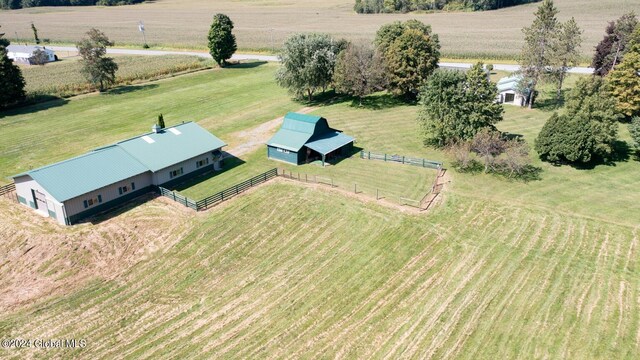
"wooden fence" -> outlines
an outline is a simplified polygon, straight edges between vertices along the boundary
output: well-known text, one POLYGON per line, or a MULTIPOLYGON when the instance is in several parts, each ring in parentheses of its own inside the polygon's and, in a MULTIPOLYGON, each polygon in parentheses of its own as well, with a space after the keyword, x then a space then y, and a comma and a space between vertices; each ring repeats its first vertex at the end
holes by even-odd
POLYGON ((197 206, 197 202, 184 196, 180 194, 162 187, 158 186, 158 191, 160 195, 167 197, 185 206, 193 209, 198 210, 197 206))
POLYGON ((11 183, 1 186, 0 187, 0 196, 8 195, 9 194, 15 191, 15 183, 11 183))
POLYGON ((382 160, 388 162, 394 162, 436 169, 440 170, 443 166, 443 162, 434 161, 421 158, 413 158, 405 156, 397 155, 391 155, 383 153, 377 153, 363 150, 359 152, 362 159, 378 160, 382 160))
POLYGON ((265 182, 277 176, 277 169, 275 168, 249 179, 217 193, 204 198, 196 202, 196 210, 200 211, 216 205, 245 191, 250 188, 265 182))

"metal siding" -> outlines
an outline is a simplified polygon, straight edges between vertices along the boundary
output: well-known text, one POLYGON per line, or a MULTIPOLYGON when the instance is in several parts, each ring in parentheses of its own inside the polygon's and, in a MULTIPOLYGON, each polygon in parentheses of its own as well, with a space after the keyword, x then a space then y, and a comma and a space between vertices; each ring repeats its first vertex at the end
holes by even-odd
POLYGON ((201 168, 196 167, 196 162, 203 159, 208 158, 209 160, 209 165, 213 164, 213 157, 210 152, 207 152, 194 157, 171 166, 160 170, 154 173, 153 182, 154 185, 161 185, 170 181, 181 178, 186 178, 187 175, 200 169, 201 168), (183 167, 183 174, 178 177, 171 178, 169 173, 173 170, 181 168, 179 167, 183 167))
POLYGON ((283 152, 279 152, 276 147, 268 146, 268 158, 282 161, 297 165, 299 164, 299 154, 300 153, 291 151, 287 154, 283 152))
POLYGON ((121 196, 119 193, 118 188, 125 185, 131 188, 131 182, 135 182, 136 189, 142 189, 151 185, 151 172, 148 172, 129 178, 123 180, 97 190, 92 191, 79 196, 64 202, 67 217, 70 217, 88 210, 98 205, 91 206, 85 210, 84 201, 93 198, 97 198, 98 194, 102 196, 102 201, 101 205, 118 199, 134 191, 130 190, 125 194, 121 196))
MULTIPOLYGON (((26 174, 25 176, 21 176, 14 179, 16 187, 16 192, 18 196, 24 197, 27 201, 26 207, 33 200, 32 198, 31 189, 36 190, 44 194, 46 198, 47 204, 52 203, 56 216, 55 220, 59 223, 64 225, 65 223, 63 214, 62 209, 62 205, 50 194, 36 181, 26 174)), ((48 215, 48 208, 47 210, 46 210, 48 215)))

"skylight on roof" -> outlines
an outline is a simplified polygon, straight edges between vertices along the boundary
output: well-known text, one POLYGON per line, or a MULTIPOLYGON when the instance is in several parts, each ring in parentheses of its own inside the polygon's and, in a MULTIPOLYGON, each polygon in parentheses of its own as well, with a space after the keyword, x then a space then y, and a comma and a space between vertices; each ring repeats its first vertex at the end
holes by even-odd
POLYGON ((174 134, 176 135, 180 135, 181 133, 178 129, 174 128, 169 128, 168 130, 174 134))
POLYGON ((142 139, 148 143, 150 144, 155 142, 151 137, 144 135, 146 136, 142 136, 142 139))

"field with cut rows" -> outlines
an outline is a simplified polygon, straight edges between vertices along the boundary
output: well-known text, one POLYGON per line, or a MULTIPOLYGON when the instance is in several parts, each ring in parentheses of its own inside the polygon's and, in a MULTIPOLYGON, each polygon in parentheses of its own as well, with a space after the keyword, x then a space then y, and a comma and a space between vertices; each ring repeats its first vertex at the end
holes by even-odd
MULTIPOLYGON (((25 90, 28 96, 48 95, 59 97, 66 97, 93 91, 93 87, 89 84, 80 71, 81 66, 77 59, 66 59, 60 62, 52 63, 42 66, 22 66, 21 70, 26 83, 25 90)), ((183 55, 165 55, 152 57, 134 56, 118 56, 114 58, 119 68, 116 74, 116 85, 126 85, 175 75, 184 72, 214 67, 214 62, 203 58, 183 55)))
MULTIPOLYGON (((0 239, 10 239, 0 244, 0 338, 86 338, 87 348, 59 350, 0 349, 0 358, 344 358, 434 358, 493 359, 520 358, 635 359, 640 357, 640 268, 639 246, 640 193, 637 189, 640 164, 625 125, 620 125, 620 139, 627 146, 617 161, 584 169, 542 163, 532 152, 533 164, 541 169, 540 179, 522 183, 491 175, 458 173, 451 169, 440 202, 426 213, 416 214, 290 180, 276 179, 199 214, 165 198, 145 198, 79 226, 62 227, 0 197, 0 239)), ((241 133, 306 105, 294 101, 272 81, 277 65, 253 63, 131 86, 130 91, 77 97, 64 102, 31 106, 0 114, 0 168, 4 176, 75 155, 104 144, 148 130, 161 111, 168 125, 184 120, 193 120, 236 147, 241 133), (47 137, 37 130, 47 128, 47 137)), ((312 113, 326 117, 331 126, 357 138, 356 146, 377 152, 448 161, 446 154, 422 145, 416 117, 418 106, 405 104, 381 93, 366 98, 362 107, 346 98, 315 104, 312 113)), ((423 183, 431 183, 432 170, 355 158, 324 169, 312 164, 288 169, 374 186, 393 179, 396 191, 420 192, 423 183)), ((263 147, 240 155, 223 173, 180 190, 194 196, 229 185, 281 164, 267 160, 263 147)), ((553 109, 544 106, 535 110, 505 107, 505 120, 497 125, 500 130, 521 135, 530 145, 553 109)), ((543 88, 539 105, 549 96, 543 88)))
MULTIPOLYGON (((146 39, 154 47, 189 48, 205 49, 208 30, 214 14, 220 12, 229 15, 234 22, 239 47, 244 51, 249 50, 272 51, 278 48, 286 37, 297 32, 327 32, 350 40, 371 39, 382 24, 415 18, 431 25, 440 38, 444 55, 451 57, 515 58, 522 45, 522 27, 531 23, 537 3, 485 12, 385 14, 359 15, 353 11, 354 0, 309 0, 303 1, 265 0, 159 0, 142 4, 112 7, 69 7, 35 8, 0 12, 0 24, 10 38, 31 39, 31 21, 39 28, 41 38, 70 43, 77 41, 92 26, 102 30, 119 45, 142 46, 142 37, 137 28, 139 21, 144 21, 146 28, 146 39)), ((560 20, 564 21, 573 16, 584 31, 583 55, 590 57, 596 44, 601 40, 607 23, 630 11, 640 12, 640 3, 635 0, 562 0, 556 2, 560 20)))
MULTIPOLYGON (((566 357, 573 358, 635 358, 640 352, 638 229, 499 202, 491 202, 463 195, 450 195, 448 203, 427 217, 411 215, 287 183, 272 183, 218 207, 206 217, 197 217, 191 231, 174 246, 152 255, 118 278, 96 280, 78 290, 0 317, 0 333, 3 337, 87 339, 88 348, 64 351, 66 357, 207 358, 357 357, 466 358, 566 357)), ((44 358, 60 356, 61 351, 39 351, 37 355, 44 358)), ((25 356, 31 350, 1 351, 5 355, 25 356)))

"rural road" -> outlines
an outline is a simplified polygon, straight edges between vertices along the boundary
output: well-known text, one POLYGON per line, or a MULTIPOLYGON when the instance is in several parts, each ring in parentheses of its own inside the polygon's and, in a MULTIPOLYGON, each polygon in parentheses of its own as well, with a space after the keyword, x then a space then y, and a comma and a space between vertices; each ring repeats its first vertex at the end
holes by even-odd
MULTIPOLYGON (((177 51, 144 50, 109 48, 106 53, 113 54, 140 55, 148 55, 152 56, 165 55, 189 55, 210 58, 210 54, 203 52, 177 51)), ((233 54, 232 60, 254 60, 275 62, 279 61, 277 56, 271 55, 237 54, 233 54)), ((467 63, 439 62, 439 66, 446 68, 460 68, 465 69, 469 68, 474 64, 467 63)), ((519 70, 519 65, 507 64, 493 64, 495 70, 507 71, 511 72, 519 70)), ((575 67, 568 70, 569 73, 592 74, 594 69, 589 67, 575 67)), ((48 47, 55 51, 66 51, 70 52, 77 51, 76 47, 50 46, 48 47)))

